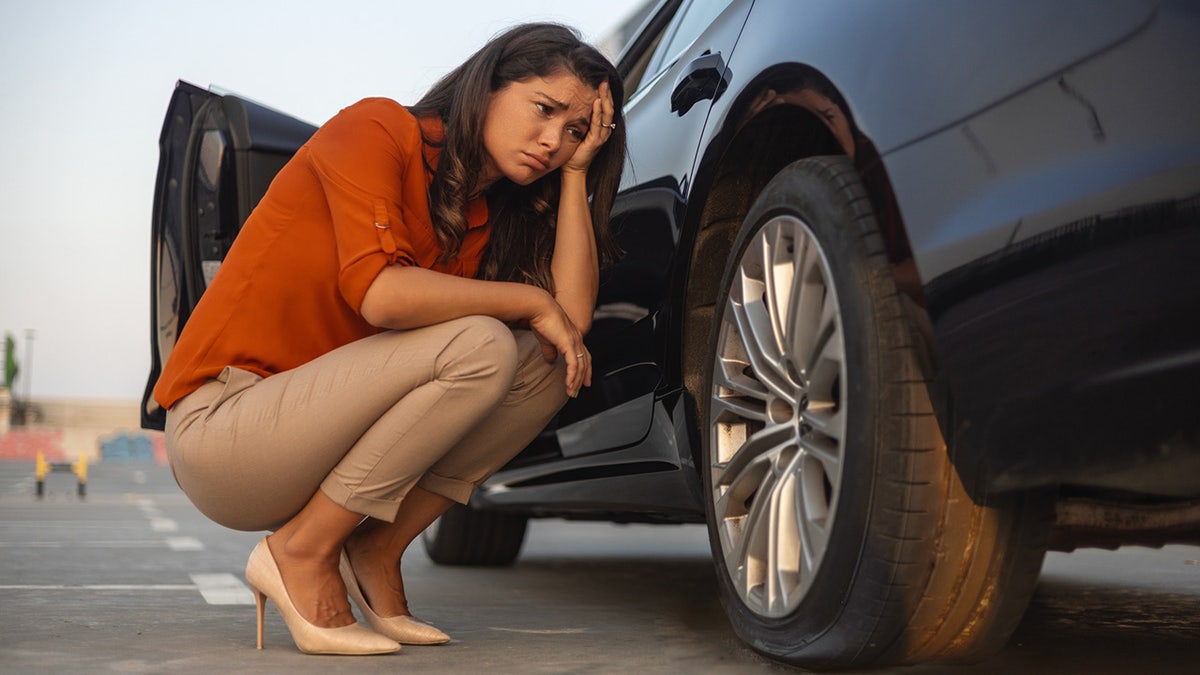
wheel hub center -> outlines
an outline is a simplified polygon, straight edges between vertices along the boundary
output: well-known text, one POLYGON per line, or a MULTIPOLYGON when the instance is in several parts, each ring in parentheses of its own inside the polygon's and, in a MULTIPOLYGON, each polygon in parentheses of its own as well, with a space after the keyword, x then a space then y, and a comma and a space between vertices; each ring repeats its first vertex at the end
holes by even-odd
POLYGON ((784 424, 796 417, 795 411, 790 403, 780 398, 774 398, 768 403, 766 412, 769 420, 775 424, 784 424))

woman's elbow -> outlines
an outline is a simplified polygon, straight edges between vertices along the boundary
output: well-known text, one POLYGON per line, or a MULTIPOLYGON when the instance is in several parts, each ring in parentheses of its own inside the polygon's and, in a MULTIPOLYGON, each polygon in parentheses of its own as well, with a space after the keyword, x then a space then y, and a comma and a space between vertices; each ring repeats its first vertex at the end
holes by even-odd
POLYGON ((399 328, 400 312, 395 299, 383 284, 376 283, 370 286, 364 296, 359 309, 359 315, 369 324, 378 328, 389 329, 399 328))
POLYGON ((391 265, 383 269, 367 289, 358 312, 366 322, 377 328, 399 330, 413 327, 412 317, 413 309, 408 303, 412 297, 403 290, 416 286, 416 281, 410 277, 412 270, 420 269, 395 265, 391 265))
POLYGON ((583 313, 571 317, 576 328, 580 333, 582 335, 586 335, 590 330, 593 317, 591 312, 583 313))
POLYGON ((359 312, 362 318, 369 324, 378 328, 388 328, 392 318, 389 313, 385 304, 379 302, 375 302, 370 299, 370 293, 363 301, 359 312))
POLYGON ((567 316, 581 334, 587 334, 591 327, 595 305, 595 299, 586 300, 574 295, 560 293, 555 298, 567 316))

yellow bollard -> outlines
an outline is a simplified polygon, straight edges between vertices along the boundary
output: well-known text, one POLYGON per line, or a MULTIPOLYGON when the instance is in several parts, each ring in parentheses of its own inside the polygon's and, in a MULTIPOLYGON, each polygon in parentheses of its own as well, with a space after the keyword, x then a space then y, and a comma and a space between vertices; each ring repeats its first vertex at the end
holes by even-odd
POLYGON ((74 472, 77 478, 77 493, 80 498, 86 496, 87 470, 88 463, 86 454, 81 454, 79 458, 73 466, 74 472))
POLYGON ((45 460, 43 453, 39 450, 36 454, 36 496, 40 498, 44 496, 44 483, 46 475, 50 470, 50 466, 45 460))

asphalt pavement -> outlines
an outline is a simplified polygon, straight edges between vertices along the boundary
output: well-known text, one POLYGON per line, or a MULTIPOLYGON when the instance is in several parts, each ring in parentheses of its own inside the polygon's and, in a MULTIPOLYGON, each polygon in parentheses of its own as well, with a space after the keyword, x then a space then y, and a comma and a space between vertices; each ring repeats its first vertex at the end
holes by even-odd
MULTIPOLYGON (((633 526, 535 520, 519 562, 509 569, 457 568, 432 565, 418 545, 405 557, 404 572, 413 612, 450 633, 455 640, 445 646, 404 648, 399 654, 367 657, 307 656, 296 650, 273 604, 268 610, 264 651, 255 650, 254 602, 242 576, 246 556, 262 533, 233 532, 209 522, 185 500, 165 467, 147 463, 102 463, 89 467, 86 496, 80 499, 73 474, 47 475, 44 497, 36 497, 33 462, 0 462, 0 673, 324 673, 328 671, 448 673, 753 673, 794 672, 756 655, 733 636, 720 605, 703 526, 633 526)), ((970 667, 925 666, 900 670, 907 673, 1200 673, 1200 547, 1175 547, 1050 554, 1029 613, 1006 649, 988 662, 970 667)))

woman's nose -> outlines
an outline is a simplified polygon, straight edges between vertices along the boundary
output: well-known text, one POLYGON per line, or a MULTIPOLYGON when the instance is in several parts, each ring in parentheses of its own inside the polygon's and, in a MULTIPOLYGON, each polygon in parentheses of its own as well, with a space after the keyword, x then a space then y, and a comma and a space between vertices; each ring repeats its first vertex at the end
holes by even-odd
POLYGON ((545 149, 552 153, 556 152, 561 144, 563 129, 558 128, 554 125, 547 125, 540 134, 539 143, 545 149))

